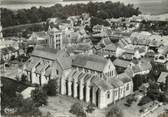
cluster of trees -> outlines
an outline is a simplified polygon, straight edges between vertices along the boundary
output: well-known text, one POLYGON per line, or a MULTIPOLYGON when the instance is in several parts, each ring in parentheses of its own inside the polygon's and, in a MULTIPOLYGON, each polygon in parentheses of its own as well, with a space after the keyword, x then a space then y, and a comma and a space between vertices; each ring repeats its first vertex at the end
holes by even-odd
POLYGON ((11 80, 7 80, 6 78, 3 78, 2 82, 3 86, 1 89, 1 113, 2 115, 11 116, 17 116, 21 115, 26 117, 31 116, 40 116, 41 114, 41 113, 36 105, 36 103, 31 98, 29 99, 23 99, 22 95, 18 93, 15 93, 21 88, 26 87, 24 86, 23 86, 19 83, 15 81, 11 80))
MULTIPOLYGON (((85 111, 82 104, 78 103, 75 103, 71 106, 70 111, 71 113, 76 115, 78 117, 86 117, 86 112, 91 113, 93 112, 95 108, 94 109, 95 105, 94 104, 90 104, 87 106, 87 110, 85 111)), ((115 106, 113 107, 112 107, 107 111, 106 116, 107 117, 123 117, 123 112, 122 111, 119 107, 115 106)))
POLYGON ((96 17, 102 19, 110 18, 115 17, 113 18, 126 17, 131 17, 131 16, 140 14, 140 12, 138 8, 133 8, 135 7, 131 4, 125 5, 124 4, 119 2, 115 3, 113 3, 110 1, 103 3, 102 2, 98 3, 94 3, 90 2, 87 4, 79 4, 62 6, 61 4, 57 4, 51 7, 41 7, 39 8, 33 7, 30 9, 23 9, 15 11, 10 10, 5 8, 1 8, 1 17, 2 15, 1 22, 3 27, 5 27, 23 24, 39 22, 45 21, 49 18, 54 17, 58 17, 62 19, 66 19, 67 17, 76 15, 80 15, 83 13, 89 13, 90 15, 91 16, 96 17))
POLYGON ((157 32, 161 34, 162 35, 168 35, 168 22, 166 21, 147 21, 143 20, 141 23, 140 27, 139 28, 140 31, 144 31, 157 32))
POLYGON ((49 83, 42 87, 36 86, 35 91, 34 89, 31 93, 31 97, 29 98, 24 99, 22 95, 20 93, 16 93, 21 91, 26 88, 27 88, 28 85, 25 86, 25 84, 23 85, 22 83, 27 81, 27 77, 26 75, 22 75, 22 82, 10 80, 4 79, 2 81, 3 86, 1 92, 1 112, 3 115, 12 116, 21 116, 25 117, 36 116, 42 116, 42 114, 39 109, 40 106, 49 104, 48 103, 47 100, 48 99, 48 95, 51 96, 55 96, 57 93, 58 86, 57 84, 57 80, 50 80, 49 83))

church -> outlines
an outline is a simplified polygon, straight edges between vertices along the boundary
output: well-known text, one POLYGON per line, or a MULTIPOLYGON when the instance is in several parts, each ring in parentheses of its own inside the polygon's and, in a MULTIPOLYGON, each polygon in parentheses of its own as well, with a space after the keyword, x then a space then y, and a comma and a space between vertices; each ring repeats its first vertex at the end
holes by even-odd
MULTIPOLYGON (((98 108, 104 108, 113 103, 133 93, 133 83, 131 78, 125 73, 119 74, 116 73, 116 69, 114 65, 110 59, 107 59, 102 56, 94 55, 90 55, 84 54, 71 56, 65 51, 61 49, 61 39, 59 42, 59 47, 57 41, 59 37, 55 38, 57 31, 52 30, 51 37, 49 40, 49 47, 36 47, 32 54, 30 59, 25 64, 24 70, 28 77, 28 80, 33 84, 37 84, 41 85, 47 84, 50 79, 57 79, 58 87, 59 85, 58 92, 62 95, 73 97, 86 102, 95 104, 98 108)), ((59 35, 60 37, 60 32, 59 35)))

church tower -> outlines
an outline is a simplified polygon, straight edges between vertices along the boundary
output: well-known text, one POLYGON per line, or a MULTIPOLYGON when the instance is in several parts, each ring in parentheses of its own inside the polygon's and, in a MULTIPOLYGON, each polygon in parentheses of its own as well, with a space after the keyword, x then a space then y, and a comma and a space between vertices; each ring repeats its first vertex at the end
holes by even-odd
POLYGON ((62 31, 61 31, 56 28, 49 28, 48 34, 49 34, 48 44, 50 48, 55 48, 53 49, 61 50, 62 48, 62 31))

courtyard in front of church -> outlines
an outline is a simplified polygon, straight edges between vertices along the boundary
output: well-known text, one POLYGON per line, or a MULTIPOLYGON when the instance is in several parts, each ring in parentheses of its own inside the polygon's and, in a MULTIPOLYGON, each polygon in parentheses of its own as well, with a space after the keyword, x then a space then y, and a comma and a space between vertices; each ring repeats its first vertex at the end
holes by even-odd
MULTIPOLYGON (((48 113, 49 113, 53 116, 51 117, 76 117, 76 115, 71 114, 69 111, 72 105, 77 102, 82 104, 84 108, 85 111, 88 104, 75 98, 70 97, 61 95, 57 95, 59 96, 48 97, 48 104, 49 105, 40 107, 40 111, 45 115, 48 113)), ((137 105, 139 101, 138 99, 135 103, 134 101, 130 107, 128 107, 124 105, 126 102, 127 98, 126 98, 119 101, 115 104, 111 105, 108 107, 103 109, 99 109, 97 108, 91 113, 87 113, 87 117, 105 117, 106 113, 108 112, 110 108, 114 106, 118 106, 123 112, 124 117, 139 117, 141 115, 139 111, 141 108, 141 107, 137 105)), ((146 117, 156 117, 161 113, 163 112, 167 105, 162 105, 161 107, 157 108, 154 112, 147 115, 146 117)))
MULTIPOLYGON (((75 117, 75 115, 71 114, 69 111, 71 107, 74 103, 78 103, 76 102, 82 103, 83 106, 86 111, 86 108, 88 104, 89 103, 86 103, 77 99, 71 97, 59 95, 58 96, 50 97, 48 97, 48 104, 49 105, 40 107, 40 111, 44 114, 47 114, 48 112, 55 117, 61 116, 62 117, 75 117)), ((106 114, 112 106, 116 106, 116 105, 123 110, 124 115, 126 115, 123 117, 136 117, 138 116, 140 107, 137 106, 138 101, 133 103, 130 107, 125 106, 126 100, 128 98, 124 98, 126 99, 123 99, 119 101, 115 104, 111 105, 108 107, 103 109, 99 109, 97 108, 91 113, 87 113, 87 117, 105 117, 106 114)))

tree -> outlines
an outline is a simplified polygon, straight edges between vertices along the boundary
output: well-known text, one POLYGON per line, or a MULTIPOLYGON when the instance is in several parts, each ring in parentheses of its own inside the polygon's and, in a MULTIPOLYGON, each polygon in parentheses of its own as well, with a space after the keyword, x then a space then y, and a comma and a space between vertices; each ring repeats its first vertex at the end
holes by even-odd
POLYGON ((43 88, 37 87, 36 89, 31 92, 31 97, 33 101, 35 104, 35 106, 40 107, 38 106, 47 105, 47 95, 45 91, 43 90, 41 89, 43 88))
POLYGON ((26 83, 28 80, 26 75, 24 74, 22 74, 21 77, 21 82, 26 83))
POLYGON ((147 96, 151 98, 153 100, 158 100, 160 96, 160 93, 158 84, 151 82, 153 83, 150 83, 147 93, 147 96))
POLYGON ((139 101, 138 106, 141 106, 152 101, 152 99, 150 97, 146 96, 145 96, 139 101))
POLYGON ((14 114, 17 115, 21 115, 22 117, 26 116, 24 117, 33 116, 41 116, 41 112, 39 110, 35 105, 32 99, 30 98, 23 100, 22 105, 23 106, 18 107, 17 113, 14 114))
POLYGON ((166 84, 165 82, 166 87, 165 85, 165 90, 168 91, 168 75, 166 78, 166 84))
POLYGON ((51 96, 55 96, 57 93, 58 86, 57 81, 56 79, 53 79, 49 80, 48 84, 45 85, 44 84, 43 89, 46 91, 47 95, 51 96))
POLYGON ((74 103, 71 107, 70 111, 71 113, 81 117, 86 117, 86 114, 84 110, 82 105, 79 103, 74 103))
POLYGON ((121 109, 118 107, 112 107, 108 113, 107 112, 106 117, 123 117, 123 113, 121 109))

